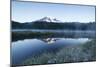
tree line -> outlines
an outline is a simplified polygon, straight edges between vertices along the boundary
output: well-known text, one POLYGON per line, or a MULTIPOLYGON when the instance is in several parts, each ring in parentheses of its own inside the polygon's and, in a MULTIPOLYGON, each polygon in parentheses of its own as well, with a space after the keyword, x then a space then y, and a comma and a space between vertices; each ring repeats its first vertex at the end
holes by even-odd
POLYGON ((14 21, 11 21, 12 23, 11 27, 12 25, 12 29, 62 29, 75 30, 96 30, 96 23, 94 22, 85 23, 75 22, 71 22, 57 23, 52 23, 54 22, 50 23, 52 22, 38 21, 27 23, 22 23, 14 21))

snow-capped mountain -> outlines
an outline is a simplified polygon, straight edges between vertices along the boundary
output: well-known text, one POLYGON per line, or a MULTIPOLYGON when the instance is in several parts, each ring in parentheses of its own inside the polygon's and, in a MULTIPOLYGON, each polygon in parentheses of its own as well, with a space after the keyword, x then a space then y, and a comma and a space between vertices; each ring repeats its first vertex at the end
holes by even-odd
POLYGON ((55 18, 52 18, 52 19, 48 17, 42 17, 44 18, 38 20, 36 21, 41 21, 50 22, 54 22, 58 23, 61 22, 61 21, 55 18))

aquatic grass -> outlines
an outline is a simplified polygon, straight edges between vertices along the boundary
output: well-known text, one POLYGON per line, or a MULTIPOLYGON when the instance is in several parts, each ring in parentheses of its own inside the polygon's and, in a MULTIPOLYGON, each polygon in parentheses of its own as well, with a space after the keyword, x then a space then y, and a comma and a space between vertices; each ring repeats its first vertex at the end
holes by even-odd
POLYGON ((44 53, 39 56, 34 57, 36 56, 34 56, 30 58, 29 58, 22 62, 23 65, 38 64, 47 64, 58 63, 62 63, 69 62, 67 63, 72 62, 83 62, 87 61, 85 62, 90 61, 95 61, 96 59, 96 40, 94 39, 90 41, 85 43, 86 44, 83 44, 71 47, 65 47, 61 49, 61 50, 56 53, 44 53))
POLYGON ((52 53, 45 53, 39 56, 34 56, 30 59, 28 59, 21 63, 24 65, 39 64, 46 64, 50 61, 47 61, 51 59, 55 57, 52 57, 55 55, 52 53))
POLYGON ((81 62, 90 61, 95 61, 96 59, 96 49, 95 42, 93 42, 93 40, 90 42, 88 42, 82 45, 80 45, 73 47, 65 48, 61 50, 61 51, 56 54, 57 63, 68 62, 79 62, 83 61, 81 62))

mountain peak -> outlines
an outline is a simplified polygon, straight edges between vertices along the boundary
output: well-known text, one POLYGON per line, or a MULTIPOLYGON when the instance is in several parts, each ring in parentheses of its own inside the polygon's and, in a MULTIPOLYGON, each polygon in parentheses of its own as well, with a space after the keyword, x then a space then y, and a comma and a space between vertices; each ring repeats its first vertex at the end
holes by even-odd
POLYGON ((41 21, 52 22, 52 20, 48 17, 43 17, 43 18, 39 20, 41 21))
POLYGON ((42 17, 44 18, 37 20, 40 21, 51 22, 59 22, 61 21, 55 18, 46 17, 42 17))

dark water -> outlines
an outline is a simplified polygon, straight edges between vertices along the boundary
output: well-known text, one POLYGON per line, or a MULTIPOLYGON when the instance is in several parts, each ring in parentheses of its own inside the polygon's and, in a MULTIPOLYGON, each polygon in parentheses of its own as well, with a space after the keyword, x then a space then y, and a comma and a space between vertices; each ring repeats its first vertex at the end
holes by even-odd
POLYGON ((18 65, 16 64, 21 64, 22 61, 34 55, 34 56, 39 55, 45 52, 56 52, 62 48, 66 46, 66 47, 69 46, 67 47, 76 45, 81 44, 82 44, 90 40, 91 39, 85 38, 80 38, 74 39, 76 38, 72 39, 74 38, 47 38, 43 39, 29 39, 21 40, 14 42, 12 42, 12 48, 11 46, 12 50, 11 49, 12 53, 11 51, 12 55, 12 64, 18 65))

